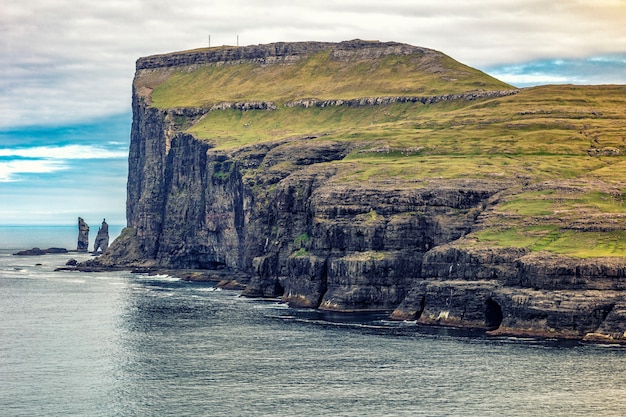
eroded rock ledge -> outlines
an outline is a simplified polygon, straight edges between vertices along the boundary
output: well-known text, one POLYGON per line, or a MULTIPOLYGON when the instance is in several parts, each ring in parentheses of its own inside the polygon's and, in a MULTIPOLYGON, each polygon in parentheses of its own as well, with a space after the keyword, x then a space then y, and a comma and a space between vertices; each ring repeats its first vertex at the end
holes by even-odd
POLYGON ((424 256, 422 270, 422 280, 415 285, 401 304, 393 311, 392 318, 400 320, 416 320, 423 323, 442 323, 467 327, 485 327, 496 335, 555 337, 609 341, 622 341, 624 337, 623 323, 625 308, 623 297, 626 273, 626 260, 620 258, 598 259, 578 259, 543 253, 531 253, 527 250, 511 248, 485 248, 461 241, 435 248, 424 256))
MULTIPOLYGON (((427 105, 434 104, 445 101, 452 101, 463 100, 468 101, 489 98, 503 97, 519 93, 520 90, 515 89, 511 90, 482 91, 477 91, 460 94, 434 95, 432 96, 401 96, 367 97, 347 99, 321 100, 314 98, 294 100, 284 104, 285 108, 301 107, 305 108, 316 107, 320 108, 344 106, 349 107, 358 107, 387 105, 397 103, 419 103, 427 105)), ((199 108, 182 108, 170 109, 169 112, 176 116, 197 117, 213 111, 230 110, 246 111, 257 110, 266 110, 271 111, 280 109, 278 105, 270 101, 242 101, 240 102, 221 102, 213 105, 207 109, 199 108)))
POLYGON ((192 65, 219 64, 235 65, 245 62, 251 62, 263 64, 269 64, 277 62, 292 62, 309 55, 331 49, 331 59, 346 59, 356 56, 360 58, 376 58, 389 55, 408 55, 416 53, 433 54, 438 53, 430 49, 394 42, 363 41, 359 39, 337 43, 317 42, 280 42, 267 44, 237 47, 209 48, 140 58, 136 64, 137 71, 158 68, 183 67, 192 65))
POLYGON ((306 108, 313 107, 317 107, 322 108, 332 106, 361 107, 366 106, 387 105, 397 103, 410 103, 435 104, 444 101, 448 101, 465 100, 470 101, 485 98, 503 97, 519 93, 519 89, 511 90, 487 91, 477 91, 460 94, 453 94, 429 96, 399 96, 369 97, 340 100, 320 100, 313 98, 296 100, 285 103, 285 107, 302 107, 306 108))

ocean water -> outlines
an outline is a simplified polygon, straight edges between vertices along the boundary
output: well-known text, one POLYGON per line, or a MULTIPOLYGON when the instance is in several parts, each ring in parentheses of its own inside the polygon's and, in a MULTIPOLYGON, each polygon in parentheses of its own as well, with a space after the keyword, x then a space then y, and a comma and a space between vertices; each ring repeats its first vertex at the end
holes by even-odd
MULTIPOLYGON (((78 229, 77 225, 71 226, 12 226, 0 225, 0 249, 11 250, 17 251, 37 247, 44 249, 55 247, 65 248, 69 250, 75 250, 77 246, 78 234, 78 229)), ((109 235, 111 243, 118 236, 123 228, 121 225, 109 225, 109 235)), ((92 250, 94 243, 100 224, 90 226, 89 239, 89 249, 92 250)))
MULTIPOLYGON (((0 416, 626 416, 626 349, 621 347, 487 337, 478 332, 419 327, 413 323, 391 323, 382 315, 323 314, 312 310, 291 309, 277 301, 253 300, 241 297, 237 291, 219 291, 210 284, 185 282, 166 276, 150 276, 120 272, 106 273, 54 272, 55 267, 62 266, 71 255, 47 255, 39 257, 16 257, 7 249, 0 249, 0 416)), ((89 254, 70 254, 80 259, 89 259, 89 254)))

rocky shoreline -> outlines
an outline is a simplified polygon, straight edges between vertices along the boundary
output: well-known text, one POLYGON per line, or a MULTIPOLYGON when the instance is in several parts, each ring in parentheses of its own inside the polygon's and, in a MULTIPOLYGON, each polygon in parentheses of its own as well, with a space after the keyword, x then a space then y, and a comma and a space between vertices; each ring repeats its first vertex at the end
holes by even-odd
MULTIPOLYGON (((577 340, 588 343, 611 344, 626 344, 626 339, 620 333, 611 333, 613 322, 619 326, 626 314, 626 304, 622 299, 621 291, 608 292, 597 290, 544 291, 499 286, 496 282, 487 280, 449 280, 425 279, 407 295, 401 304, 394 309, 379 308, 339 309, 317 307, 322 310, 350 313, 359 312, 375 312, 389 314, 389 320, 414 322, 419 325, 484 331, 486 337, 508 337, 559 340, 577 340), (580 331, 575 328, 596 329, 600 331, 580 331), (573 328, 567 328, 568 323, 574 324, 573 328), (503 303, 508 298, 510 304, 503 303)), ((216 270, 178 269, 150 267, 99 266, 96 258, 80 265, 58 268, 57 271, 77 271, 97 273, 127 271, 138 274, 157 275, 167 275, 187 281, 214 283, 217 288, 241 291, 243 296, 254 298, 270 298, 287 302, 294 308, 310 308, 310 305, 291 302, 282 294, 262 295, 251 293, 249 286, 251 277, 244 273, 236 273, 228 269, 216 270)), ((621 275, 626 269, 626 262, 618 259, 614 275, 621 275)), ((580 270, 584 265, 573 266, 573 271, 580 270)))
MULTIPOLYGON (((205 108, 161 109, 150 106, 150 89, 143 88, 176 68, 190 68, 213 63, 266 65, 297 60, 326 48, 339 59, 351 54, 365 57, 412 53, 416 48, 399 44, 358 42, 337 44, 276 44, 268 46, 163 55, 139 59, 133 90, 133 125, 130 144, 127 213, 128 226, 103 255, 80 266, 92 270, 122 269, 156 273, 163 272, 189 280, 210 280, 240 289, 249 297, 279 298, 291 306, 336 311, 388 311, 393 320, 415 320, 420 324, 484 329, 488 334, 562 338, 611 343, 626 343, 626 260, 622 258, 582 259, 511 247, 490 246, 465 238, 493 218, 490 210, 510 189, 536 191, 526 177, 443 178, 407 179, 400 177, 371 179, 365 182, 338 180, 338 161, 342 161, 360 144, 318 136, 289 137, 224 151, 183 131, 182 124, 189 125, 209 113, 214 103, 205 108)), ((580 221, 577 230, 596 230, 599 225, 580 221)), ((300 102, 296 106, 319 106, 318 102, 300 102)), ((435 51, 419 49, 422 53, 434 55, 435 51)))
MULTIPOLYGON (((371 312, 389 314, 389 320, 413 322, 418 325, 481 331, 487 337, 511 337, 523 339, 548 340, 577 340, 584 343, 601 344, 626 345, 626 340, 621 337, 599 332, 590 332, 581 337, 580 333, 573 331, 558 331, 553 328, 528 328, 500 326, 496 329, 490 330, 490 326, 481 318, 474 321, 459 318, 451 315, 449 311, 441 311, 437 316, 431 315, 427 317, 420 316, 416 317, 414 312, 407 314, 406 310, 399 308, 392 311, 376 309, 370 310, 340 310, 344 313, 371 312)), ((227 290, 245 292, 247 278, 243 275, 234 278, 230 271, 211 271, 188 269, 137 268, 117 267, 103 267, 78 265, 58 268, 54 271, 78 271, 92 273, 98 273, 126 271, 137 274, 156 275, 166 275, 186 281, 214 283, 217 288, 227 290)), ((262 299, 272 298, 282 302, 282 296, 258 298, 262 299)))
POLYGON ((100 266, 95 262, 87 262, 74 264, 56 268, 55 271, 64 271, 68 272, 77 271, 91 273, 122 272, 129 272, 135 274, 144 274, 152 276, 157 275, 168 275, 186 281, 215 283, 218 288, 233 290, 244 290, 246 285, 239 281, 248 281, 248 277, 241 274, 233 274, 232 271, 207 270, 187 269, 149 268, 144 268, 138 267, 134 268, 121 266, 100 266))

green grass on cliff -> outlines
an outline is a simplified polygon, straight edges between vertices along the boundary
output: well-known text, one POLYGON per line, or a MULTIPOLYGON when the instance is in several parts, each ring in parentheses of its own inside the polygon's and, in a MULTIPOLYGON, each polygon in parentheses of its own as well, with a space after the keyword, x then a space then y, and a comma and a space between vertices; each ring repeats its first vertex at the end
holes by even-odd
POLYGON ((478 90, 490 90, 509 89, 508 85, 472 68, 466 66, 442 54, 417 54, 402 56, 393 55, 373 60, 354 59, 348 60, 332 60, 329 52, 320 52, 294 64, 284 65, 258 65, 251 63, 236 65, 208 65, 192 70, 179 70, 170 74, 153 89, 152 104, 159 108, 208 106, 222 102, 255 101, 272 101, 278 104, 297 99, 307 98, 328 99, 347 99, 384 96, 438 95, 478 90))
POLYGON ((534 251, 547 251, 570 256, 583 258, 606 257, 626 257, 626 232, 617 230, 605 232, 597 232, 566 230, 561 230, 552 226, 538 227, 510 228, 503 230, 486 230, 476 234, 481 242, 489 243, 504 247, 527 247, 534 251))
POLYGON ((480 227, 470 235, 482 244, 524 247, 581 257, 626 256, 626 207, 622 194, 626 194, 626 86, 548 86, 525 89, 516 95, 492 99, 446 102, 430 105, 408 103, 365 107, 287 108, 281 104, 298 98, 341 99, 382 96, 436 95, 476 90, 508 89, 507 85, 443 56, 439 62, 422 62, 419 56, 388 57, 368 66, 365 62, 334 62, 322 52, 294 65, 258 67, 251 64, 203 67, 189 72, 175 71, 159 78, 153 75, 150 82, 159 79, 152 95, 152 104, 160 108, 210 105, 221 102, 258 100, 272 101, 280 107, 274 111, 212 111, 186 130, 227 152, 250 144, 315 136, 318 140, 351 142, 354 149, 344 160, 332 162, 339 169, 334 181, 351 182, 395 181, 406 184, 420 184, 415 180, 464 179, 506 184, 505 189, 481 216, 480 227))
POLYGON ((210 141, 219 148, 227 150, 258 142, 315 135, 321 140, 350 141, 359 145, 348 157, 334 163, 342 169, 336 180, 362 182, 394 179, 400 181, 471 178, 520 184, 518 192, 511 191, 496 205, 480 231, 474 234, 480 241, 501 246, 519 246, 582 257, 626 256, 626 207, 621 196, 626 190, 626 86, 547 86, 524 90, 515 96, 471 102, 440 103, 435 105, 407 104, 367 107, 300 108, 246 112, 231 111, 213 112, 189 130, 197 136, 210 141), (523 191, 537 183, 537 191, 523 191))
POLYGON ((492 216, 487 218, 484 229, 473 234, 478 240, 502 246, 527 247, 533 250, 543 250, 580 257, 626 256, 626 189, 623 183, 608 184, 596 182, 576 183, 558 183, 549 182, 541 185, 542 191, 523 192, 504 197, 502 202, 494 206, 492 216))
POLYGON ((342 162, 346 167, 344 178, 364 181, 382 176, 395 176, 407 179, 418 178, 453 178, 470 177, 540 180, 574 178, 584 175, 610 182, 624 178, 616 173, 626 173, 626 133, 624 129, 626 102, 626 88, 619 86, 595 87, 551 86, 524 90, 517 95, 489 100, 449 102, 427 105, 410 103, 365 107, 286 108, 273 111, 253 111, 243 112, 232 110, 211 112, 188 131, 209 141, 219 148, 227 150, 254 143, 317 135, 320 139, 356 142, 359 147, 342 162))

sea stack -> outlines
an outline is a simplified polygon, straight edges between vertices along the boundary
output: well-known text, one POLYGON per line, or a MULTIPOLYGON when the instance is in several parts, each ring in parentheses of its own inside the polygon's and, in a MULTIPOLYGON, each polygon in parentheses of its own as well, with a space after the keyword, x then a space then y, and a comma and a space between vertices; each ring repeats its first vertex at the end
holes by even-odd
POLYGON ((78 234, 77 251, 82 252, 87 252, 89 243, 89 227, 87 223, 80 217, 78 217, 78 227, 79 231, 78 234))
POLYGON ((98 252, 100 249, 103 253, 107 250, 109 243, 108 225, 104 218, 102 224, 98 231, 94 245, 94 252, 98 252))

